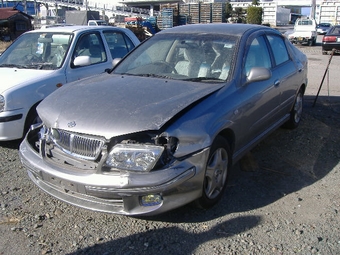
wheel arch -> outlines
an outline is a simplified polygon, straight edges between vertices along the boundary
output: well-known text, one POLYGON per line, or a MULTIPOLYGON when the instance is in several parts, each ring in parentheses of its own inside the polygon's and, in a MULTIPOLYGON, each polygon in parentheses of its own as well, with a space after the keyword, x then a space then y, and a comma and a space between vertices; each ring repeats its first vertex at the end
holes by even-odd
POLYGON ((25 123, 23 129, 23 135, 24 137, 26 133, 30 127, 31 123, 31 119, 36 113, 36 108, 38 105, 42 100, 39 101, 32 105, 30 109, 28 111, 25 119, 25 123))
MULTIPOLYGON (((306 84, 304 83, 300 86, 300 91, 301 89, 304 95, 306 88, 306 84)), ((298 91, 299 91, 299 90, 298 89, 298 91)))
POLYGON ((227 128, 225 129, 220 131, 216 136, 216 137, 221 136, 223 137, 228 141, 231 152, 233 154, 235 147, 235 134, 233 130, 229 128, 227 128))

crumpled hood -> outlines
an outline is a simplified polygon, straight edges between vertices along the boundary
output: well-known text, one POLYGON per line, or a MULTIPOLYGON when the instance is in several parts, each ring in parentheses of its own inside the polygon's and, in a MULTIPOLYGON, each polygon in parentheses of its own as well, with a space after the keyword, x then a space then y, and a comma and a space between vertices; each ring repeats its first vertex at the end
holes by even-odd
POLYGON ((106 137, 107 139, 116 136, 148 130, 157 130, 179 112, 194 102, 224 86, 224 83, 215 83, 211 84, 179 81, 154 78, 103 74, 95 77, 68 84, 50 95, 37 108, 40 117, 47 126, 53 127, 80 133, 97 135, 106 137))
POLYGON ((32 81, 37 80, 43 77, 48 77, 55 70, 46 70, 26 69, 10 68, 4 67, 0 67, 0 74, 1 80, 0 93, 1 93, 14 86, 24 84, 28 82, 32 83, 32 81))

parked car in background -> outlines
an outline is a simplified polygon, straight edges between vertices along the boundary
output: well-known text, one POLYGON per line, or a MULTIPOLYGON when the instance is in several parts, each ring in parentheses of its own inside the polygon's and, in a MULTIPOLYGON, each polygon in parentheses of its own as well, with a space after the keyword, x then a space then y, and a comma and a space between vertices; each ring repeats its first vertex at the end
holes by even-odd
POLYGON ((294 44, 306 44, 309 46, 314 46, 316 43, 317 38, 316 23, 315 19, 304 18, 300 18, 298 19, 297 19, 294 25, 294 29, 293 33, 289 34, 288 37, 289 41, 294 44))
POLYGON ((321 23, 316 26, 317 32, 319 34, 326 34, 332 26, 332 24, 330 23, 321 23))
POLYGON ((71 204, 97 211, 129 215, 152 215, 164 212, 194 201, 199 208, 210 208, 220 200, 226 189, 228 173, 232 165, 266 136, 283 125, 289 128, 296 128, 300 123, 303 105, 303 97, 307 84, 307 57, 275 29, 259 25, 215 23, 179 26, 161 31, 138 46, 115 67, 112 72, 81 80, 64 87, 47 97, 36 109, 43 123, 33 126, 20 146, 20 158, 33 182, 47 193, 71 204))
POLYGON ((322 54, 325 55, 332 52, 333 48, 334 49, 336 53, 340 53, 340 25, 336 25, 332 27, 324 36, 322 40, 322 54))
POLYGON ((106 21, 104 20, 89 20, 88 22, 88 26, 101 26, 105 25, 104 26, 108 25, 106 21))
POLYGON ((0 76, 2 80, 0 88, 0 141, 20 139, 31 124, 37 122, 36 105, 48 95, 65 84, 77 80, 93 75, 105 72, 111 68, 113 59, 117 57, 121 58, 139 44, 138 38, 128 29, 115 27, 64 26, 36 30, 25 33, 15 41, 0 55, 0 76))

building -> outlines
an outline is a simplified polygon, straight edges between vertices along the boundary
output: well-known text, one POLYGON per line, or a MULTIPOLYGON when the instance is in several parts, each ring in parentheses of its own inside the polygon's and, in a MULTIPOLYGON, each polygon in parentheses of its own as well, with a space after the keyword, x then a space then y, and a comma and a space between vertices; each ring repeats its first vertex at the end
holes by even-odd
POLYGON ((15 7, 10 7, 6 8, 0 8, 0 38, 7 41, 12 40, 13 40, 19 36, 23 33, 29 30, 32 30, 32 23, 33 17, 16 9, 15 7))
POLYGON ((318 22, 321 23, 321 22, 326 23, 330 23, 334 25, 336 24, 340 24, 340 1, 324 1, 319 7, 316 12, 316 15, 319 17, 318 22))

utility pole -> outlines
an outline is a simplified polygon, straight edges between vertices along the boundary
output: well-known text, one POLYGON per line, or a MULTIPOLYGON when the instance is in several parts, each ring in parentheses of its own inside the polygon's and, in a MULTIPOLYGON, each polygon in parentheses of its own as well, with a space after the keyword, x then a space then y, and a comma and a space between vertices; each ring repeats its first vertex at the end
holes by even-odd
POLYGON ((316 0, 311 0, 311 14, 310 14, 312 19, 315 19, 316 7, 316 0))
POLYGON ((27 14, 27 4, 26 0, 21 1, 23 2, 24 9, 24 13, 27 14))

